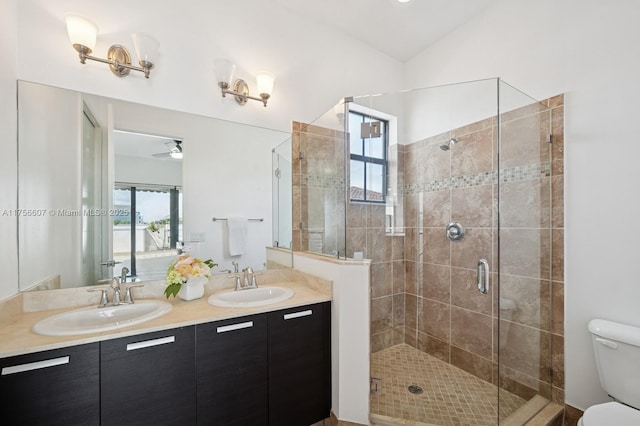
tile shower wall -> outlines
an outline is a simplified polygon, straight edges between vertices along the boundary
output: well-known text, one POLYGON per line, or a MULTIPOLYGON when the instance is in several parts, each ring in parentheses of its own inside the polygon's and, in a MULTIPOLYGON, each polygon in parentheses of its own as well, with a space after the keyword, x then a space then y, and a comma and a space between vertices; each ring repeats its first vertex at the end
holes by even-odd
MULTIPOLYGON (((345 224, 344 136, 343 132, 305 123, 293 122, 292 131, 293 217, 293 250, 319 252, 335 256, 339 250, 341 256, 353 257, 354 252, 362 252, 365 258, 372 259, 371 284, 371 344, 374 351, 404 342, 405 268, 404 235, 389 237, 385 231, 385 206, 362 203, 349 203, 345 224), (345 239, 345 225, 347 230, 345 239)), ((390 157, 397 159, 399 170, 403 168, 403 155, 397 155, 397 145, 390 157)))
MULTIPOLYGON (((405 297, 404 342, 490 382, 496 383, 526 399, 538 393, 560 402, 564 399, 563 345, 563 96, 558 96, 535 105, 501 115, 502 148, 500 172, 497 168, 497 121, 495 117, 404 146, 404 184, 401 189, 405 199, 405 297), (480 257, 488 258, 493 272, 500 270, 500 291, 491 290, 493 297, 480 294, 476 288, 476 265, 480 257), (462 241, 448 241, 445 236, 445 225, 450 222, 459 222, 466 227, 467 233, 462 241), (448 152, 439 148, 453 137, 459 141, 448 152), (500 219, 500 266, 497 262, 498 241, 497 226, 500 219), (510 300, 516 303, 514 309, 506 309, 510 300), (498 325, 499 306, 503 319, 498 325), (548 134, 552 134, 552 144, 548 143, 548 134), (500 197, 500 216, 496 209, 500 197), (501 183, 500 190, 495 183, 498 178, 501 183), (501 366, 498 371, 498 348, 501 366)), ((375 350, 398 342, 398 338, 373 346, 375 350)), ((380 316, 372 299, 372 317, 380 316)), ((491 282, 498 283, 498 277, 493 273, 491 282)))
POLYGON ((332 255, 340 254, 344 256, 345 199, 344 194, 344 133, 339 131, 300 122, 292 122, 292 175, 293 189, 292 193, 293 251, 310 251, 332 255))
MULTIPOLYGON (((406 258, 411 255, 406 252, 405 237, 401 232, 396 235, 387 234, 385 226, 385 206, 375 205, 352 203, 348 207, 347 222, 347 251, 363 251, 365 257, 371 259, 371 329, 371 351, 375 352, 405 342, 405 299, 407 280, 406 258)), ((400 186, 404 184, 404 158, 402 145, 394 145, 389 148, 389 158, 394 159, 397 169, 397 179, 400 186)))

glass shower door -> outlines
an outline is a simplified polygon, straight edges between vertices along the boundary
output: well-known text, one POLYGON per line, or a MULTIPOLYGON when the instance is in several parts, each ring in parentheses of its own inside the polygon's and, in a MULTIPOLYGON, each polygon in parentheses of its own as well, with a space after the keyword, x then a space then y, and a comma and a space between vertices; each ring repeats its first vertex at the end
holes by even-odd
MULTIPOLYGON (((371 287, 372 377, 375 381, 371 402, 372 415, 443 425, 456 424, 494 425, 498 423, 497 350, 493 345, 498 323, 493 310, 499 287, 498 275, 492 272, 497 266, 497 192, 498 176, 497 79, 485 80, 354 99, 355 106, 374 117, 386 113, 391 132, 389 152, 387 200, 385 208, 379 211, 369 206, 367 222, 383 226, 367 225, 366 256, 372 259, 371 287), (387 211, 402 211, 401 219, 396 215, 391 227, 384 226, 387 211)), ((356 229, 347 228, 347 253, 357 242, 351 236, 356 229)), ((351 217, 362 207, 349 203, 347 217, 351 217)), ((515 411, 517 400, 505 408, 515 411)))
MULTIPOLYGON (((558 195, 554 188, 562 187, 561 167, 553 168, 552 153, 560 140, 553 141, 554 122, 557 132, 562 130, 561 116, 552 117, 553 106, 546 102, 539 102, 500 80, 499 87, 500 113, 498 117, 500 136, 500 163, 498 188, 499 210, 499 275, 500 289, 499 298, 498 371, 501 394, 514 393, 526 401, 527 411, 533 415, 553 399, 553 381, 561 387, 562 367, 552 356, 552 343, 562 344, 562 336, 552 336, 554 332, 561 334, 562 330, 553 330, 552 311, 553 281, 562 281, 562 275, 553 277, 554 259, 561 259, 560 254, 552 252, 562 234, 556 229, 562 226, 551 218, 558 195)), ((502 398, 501 403, 506 404, 506 399, 502 398)))
POLYGON ((378 421, 414 421, 442 425, 458 424, 497 425, 524 406, 542 408, 550 399, 561 397, 562 364, 551 349, 562 346, 561 323, 551 321, 551 300, 561 299, 561 228, 561 212, 554 209, 562 183, 553 154, 562 150, 550 145, 546 136, 554 132, 559 113, 548 103, 541 104, 496 78, 393 93, 349 98, 311 123, 294 123, 293 146, 294 249, 350 258, 363 257, 371 260, 370 287, 371 385, 370 414, 378 421), (371 176, 360 162, 373 159, 384 167, 383 188, 368 188, 371 176), (385 129, 384 156, 372 156, 371 144, 379 144, 385 129))

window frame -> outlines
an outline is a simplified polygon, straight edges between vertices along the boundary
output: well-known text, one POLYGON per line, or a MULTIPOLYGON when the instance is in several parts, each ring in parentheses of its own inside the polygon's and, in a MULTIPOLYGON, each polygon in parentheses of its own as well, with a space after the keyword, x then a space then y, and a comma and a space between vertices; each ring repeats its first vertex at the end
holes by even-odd
POLYGON ((365 142, 367 138, 360 137, 362 154, 355 154, 351 152, 351 134, 349 137, 349 187, 350 189, 352 186, 351 161, 357 161, 363 164, 364 170, 363 199, 353 199, 349 188, 349 202, 369 203, 374 204, 385 204, 387 193, 389 134, 389 129, 390 125, 389 121, 380 117, 352 109, 348 110, 350 121, 353 114, 360 117, 360 123, 365 123, 368 118, 371 121, 379 121, 384 123, 384 132, 381 131, 383 158, 376 157, 372 157, 364 155, 365 149, 365 142), (367 164, 377 164, 382 166, 382 185, 381 200, 372 200, 367 198, 367 193, 370 189, 367 184, 367 164))

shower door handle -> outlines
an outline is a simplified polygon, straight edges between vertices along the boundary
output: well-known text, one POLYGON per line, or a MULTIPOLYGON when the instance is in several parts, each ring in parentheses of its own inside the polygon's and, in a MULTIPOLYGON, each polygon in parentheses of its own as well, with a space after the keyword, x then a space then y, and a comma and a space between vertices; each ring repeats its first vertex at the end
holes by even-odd
POLYGON ((487 294, 489 290, 489 285, 490 273, 489 264, 486 259, 479 259, 477 267, 477 283, 479 292, 483 294, 487 294))

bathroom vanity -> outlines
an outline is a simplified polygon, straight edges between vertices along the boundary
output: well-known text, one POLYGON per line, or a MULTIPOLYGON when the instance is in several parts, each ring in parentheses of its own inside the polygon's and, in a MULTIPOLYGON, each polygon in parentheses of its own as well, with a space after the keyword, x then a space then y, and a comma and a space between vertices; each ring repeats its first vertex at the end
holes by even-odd
POLYGON ((1 346, 0 407, 4 415, 22 424, 177 424, 300 425, 311 424, 330 416, 331 406, 331 293, 294 283, 286 283, 297 292, 291 299, 274 305, 252 308, 223 308, 210 306, 205 299, 189 302, 173 301, 173 310, 164 316, 130 328, 97 335, 64 337, 24 335, 33 323, 44 316, 43 312, 25 313, 14 323, 4 327, 1 346), (4 341, 7 333, 13 335, 13 342, 4 341), (52 345, 60 347, 47 350, 35 350, 52 345), (25 352, 8 356, 11 351, 25 352))

